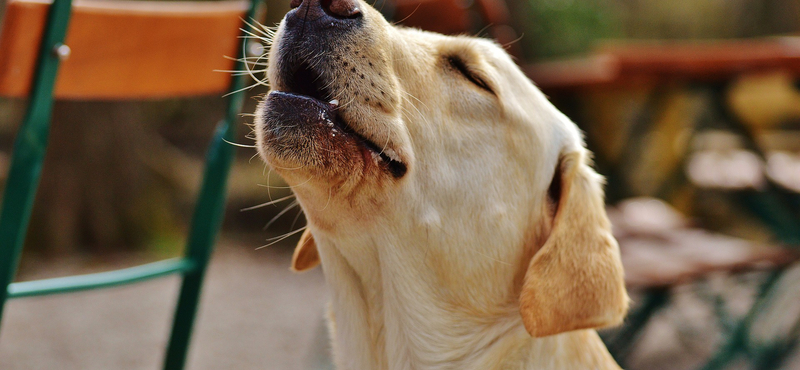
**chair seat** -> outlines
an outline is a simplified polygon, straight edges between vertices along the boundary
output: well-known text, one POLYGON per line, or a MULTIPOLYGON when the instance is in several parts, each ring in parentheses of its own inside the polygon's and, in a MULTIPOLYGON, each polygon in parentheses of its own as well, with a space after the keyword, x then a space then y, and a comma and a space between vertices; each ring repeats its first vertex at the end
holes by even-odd
POLYGON ((626 282, 630 288, 665 287, 688 282, 716 272, 731 272, 750 269, 768 269, 788 264, 798 259, 797 253, 785 248, 753 242, 700 229, 688 227, 688 222, 676 211, 661 201, 648 198, 639 198, 624 202, 608 212, 614 226, 614 233, 620 244, 622 261, 625 268, 626 282))

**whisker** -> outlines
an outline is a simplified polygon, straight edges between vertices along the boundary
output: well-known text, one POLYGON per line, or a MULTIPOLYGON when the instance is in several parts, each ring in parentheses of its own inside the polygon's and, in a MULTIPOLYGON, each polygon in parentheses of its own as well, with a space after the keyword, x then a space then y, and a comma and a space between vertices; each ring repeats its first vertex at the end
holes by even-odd
MULTIPOLYGON (((247 76, 251 74, 248 72, 235 72, 237 73, 232 73, 232 76, 237 76, 235 77, 242 76, 247 76)), ((267 70, 261 70, 259 71, 255 71, 258 72, 264 72, 267 70)))
MULTIPOLYGON (((256 81, 255 85, 252 86, 261 85, 266 86, 270 86, 262 80, 256 77, 253 70, 251 70, 249 65, 246 62, 244 65, 247 71, 250 75, 252 79, 256 81)), ((245 48, 245 45, 243 45, 243 55, 246 55, 244 48, 245 48)), ((257 58, 256 62, 260 61, 257 58)))
POLYGON ((242 73, 246 71, 238 70, 227 70, 215 69, 214 72, 231 73, 242 73))
POLYGON ((489 23, 482 28, 476 33, 472 36, 476 37, 480 37, 480 34, 485 31, 489 29, 491 27, 495 25, 493 23, 489 23))
POLYGON ((325 205, 322 209, 323 212, 327 207, 329 204, 332 197, 332 190, 333 189, 329 188, 329 195, 325 205))
POLYGON ((275 216, 264 226, 263 230, 267 229, 276 221, 282 216, 300 204, 296 200, 292 202, 285 208, 275 216))
POLYGON ((396 22, 392 22, 393 25, 397 25, 401 23, 409 18, 415 14, 419 9, 422 3, 419 3, 417 6, 409 15, 402 19, 396 22))
POLYGON ((290 227, 290 229, 293 229, 295 226, 300 216, 304 214, 301 208, 301 212, 298 212, 293 221, 290 227))
POLYGON ((257 209, 276 204, 291 198, 296 197, 294 196, 296 195, 292 194, 275 200, 270 201, 246 208, 240 209, 240 212, 243 212, 257 209))
POLYGON ((307 226, 288 233, 284 235, 278 239, 272 242, 257 248, 254 250, 259 250, 268 247, 286 239, 287 238, 300 232, 306 230, 307 226))
POLYGON ((262 36, 257 35, 252 33, 245 29, 240 28, 240 30, 246 34, 242 36, 238 36, 238 38, 243 39, 255 39, 264 41, 268 43, 272 41, 271 40, 262 36))
MULTIPOLYGON (((236 58, 228 56, 223 56, 223 58, 228 60, 246 62, 252 64, 256 64, 257 61, 263 58, 263 54, 262 56, 255 57, 257 56, 251 56, 239 58, 236 58)), ((262 61, 261 65, 266 65, 267 63, 262 61)))
POLYGON ((401 91, 404 93, 408 96, 412 98, 424 106, 425 106, 426 109, 430 109, 424 102, 412 94, 406 91, 401 91))
POLYGON ((228 144, 234 146, 244 148, 256 148, 256 146, 254 145, 248 145, 236 143, 229 141, 228 140, 223 138, 223 141, 228 144))
POLYGON ((273 27, 269 27, 262 24, 253 18, 249 18, 252 23, 244 19, 243 22, 256 31, 270 38, 274 36, 276 29, 277 31, 277 26, 273 27))
MULTIPOLYGON (((512 45, 522 40, 525 35, 524 36, 524 33, 517 38, 507 43, 500 45, 505 49, 507 49, 512 45)), ((516 57, 512 55, 512 58, 516 61, 517 58, 516 57)))
MULTIPOLYGON (((251 18, 251 19, 255 24, 251 23, 248 21, 243 19, 242 21, 252 30, 259 33, 264 37, 270 39, 274 36, 274 33, 267 29, 257 21, 256 20, 251 18), (258 27, 255 25, 258 25, 262 27, 258 27)), ((246 31, 248 34, 250 34, 250 32, 246 31)))
POLYGON ((264 187, 270 189, 291 189, 291 187, 289 186, 274 186, 266 184, 257 184, 257 186, 264 187))
POLYGON ((296 230, 292 230, 291 232, 286 233, 279 236, 271 237, 266 239, 266 241, 273 241, 277 239, 281 239, 285 237, 285 236, 292 235, 291 233, 295 233, 306 228, 307 227, 303 227, 296 230))
MULTIPOLYGON (((267 179, 267 184, 270 184, 272 170, 273 170, 270 166, 269 168, 265 162, 265 171, 268 167, 269 169, 269 170, 266 175, 267 179)), ((267 185, 267 192, 269 199, 272 199, 271 190, 271 186, 267 185)), ((261 185, 259 184, 258 184, 259 186, 261 185)))
POLYGON ((286 170, 297 170, 302 168, 305 167, 301 165, 297 167, 288 167, 274 166, 275 165, 271 166, 277 169, 286 170))
POLYGON ((239 93, 244 91, 253 89, 256 86, 260 84, 258 83, 251 85, 222 95, 222 97, 227 97, 231 95, 239 93))

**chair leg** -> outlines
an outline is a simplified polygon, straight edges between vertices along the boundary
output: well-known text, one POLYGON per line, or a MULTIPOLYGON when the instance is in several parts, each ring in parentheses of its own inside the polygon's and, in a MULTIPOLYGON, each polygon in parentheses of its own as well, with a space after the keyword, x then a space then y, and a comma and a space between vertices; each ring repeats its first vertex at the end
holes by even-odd
POLYGON ((226 142, 231 140, 235 131, 228 120, 222 120, 218 128, 208 152, 203 182, 193 217, 187 246, 186 257, 194 263, 196 268, 184 276, 174 317, 172 330, 164 364, 164 370, 178 370, 184 368, 187 352, 198 304, 204 276, 223 217, 225 204, 227 179, 234 156, 234 147, 226 142))
POLYGON ((24 242, 33 205, 35 193, 38 186, 48 138, 53 101, 53 90, 60 60, 54 52, 56 46, 62 45, 69 21, 71 9, 71 0, 55 0, 48 13, 47 24, 42 41, 36 72, 31 87, 30 99, 25 118, 16 137, 14 148, 0 215, 0 320, 2 320, 3 307, 8 297, 8 286, 13 281, 24 242))
POLYGON ((173 327, 168 346, 163 368, 166 370, 179 370, 184 369, 192 330, 199 300, 200 292, 203 281, 205 266, 199 266, 198 270, 186 275, 183 280, 173 323, 173 327))
MULTIPOLYGON (((196 264, 196 269, 184 275, 164 363, 164 370, 180 370, 184 368, 193 325, 196 314, 204 276, 223 217, 225 202, 227 181, 234 155, 234 147, 228 143, 235 141, 235 126, 231 124, 236 121, 241 109, 244 95, 241 91, 244 83, 242 76, 232 77, 230 89, 233 94, 229 99, 225 117, 218 127, 208 151, 203 182, 191 224, 191 229, 187 245, 186 257, 196 264)), ((242 47, 234 70, 242 70, 246 38, 243 38, 242 47)), ((252 0, 245 19, 251 19, 255 16, 259 1, 252 0)))

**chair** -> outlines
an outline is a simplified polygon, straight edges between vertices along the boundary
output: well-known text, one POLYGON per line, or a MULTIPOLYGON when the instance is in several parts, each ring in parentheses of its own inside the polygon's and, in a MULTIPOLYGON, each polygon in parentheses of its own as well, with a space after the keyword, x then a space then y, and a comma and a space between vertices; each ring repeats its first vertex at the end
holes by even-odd
MULTIPOLYGON (((738 272, 748 265, 757 265, 770 271, 748 312, 735 320, 724 308, 715 307, 715 317, 724 329, 722 343, 700 369, 715 370, 727 368, 734 362, 747 363, 758 369, 778 369, 792 355, 800 341, 800 320, 795 320, 785 336, 759 337, 758 326, 764 312, 796 293, 785 288, 793 276, 789 264, 796 262, 800 243, 800 195, 766 175, 764 185, 758 188, 717 187, 716 191, 725 191, 755 218, 763 222, 786 248, 744 248, 751 250, 737 252, 732 248, 705 238, 686 239, 682 246, 678 243, 650 256, 655 263, 647 264, 640 260, 625 266, 629 286, 645 291, 639 305, 630 312, 626 321, 618 331, 605 337, 610 351, 623 365, 648 321, 670 302, 670 289, 678 284, 701 279, 711 273, 738 272), (631 275, 643 277, 631 284, 631 275), (681 268, 670 271, 670 263, 681 268)), ((738 78, 743 75, 780 71, 787 74, 796 84, 800 79, 800 37, 791 37, 709 42, 678 42, 610 44, 600 48, 588 57, 527 65, 523 70, 551 97, 584 91, 646 85, 665 86, 681 83, 696 91, 705 92, 709 98, 709 110, 717 120, 716 124, 736 133, 743 141, 743 148, 754 153, 764 163, 766 156, 752 129, 745 125, 730 107, 727 93, 738 78)), ((648 97, 648 112, 637 118, 631 131, 640 135, 652 131, 654 125, 651 111, 664 99, 663 91, 657 88, 648 97)), ((614 167, 619 166, 607 164, 609 193, 630 194, 629 185, 614 167)), ((685 157, 670 174, 659 195, 668 199, 668 190, 687 180, 684 175, 685 157)), ((639 153, 632 151, 634 139, 628 139, 620 158, 636 157, 639 153)), ((690 123, 692 133, 698 131, 704 123, 699 119, 690 123)), ((595 158, 598 164, 608 161, 599 153, 595 158)), ((681 237, 682 230, 672 230, 673 236, 681 237)), ((589 147, 596 146, 591 141, 591 135, 587 135, 589 147)))
POLYGON ((242 93, 229 96, 225 116, 218 126, 207 153, 205 173, 192 220, 185 256, 115 271, 34 281, 12 283, 22 249, 47 144, 53 99, 94 99, 109 100, 165 98, 239 91, 243 86, 243 79, 213 70, 243 69, 243 64, 222 58, 237 55, 242 60, 245 38, 240 38, 243 20, 254 17, 257 2, 244 0, 212 2, 87 1, 55 0, 9 0, 0 34, 0 97, 29 97, 26 115, 16 137, 0 215, 0 320, 6 299, 72 292, 130 284, 173 274, 182 275, 182 283, 163 369, 183 369, 204 275, 221 222, 224 208, 227 178, 234 154, 234 147, 224 142, 234 140, 235 120, 242 103, 242 93))

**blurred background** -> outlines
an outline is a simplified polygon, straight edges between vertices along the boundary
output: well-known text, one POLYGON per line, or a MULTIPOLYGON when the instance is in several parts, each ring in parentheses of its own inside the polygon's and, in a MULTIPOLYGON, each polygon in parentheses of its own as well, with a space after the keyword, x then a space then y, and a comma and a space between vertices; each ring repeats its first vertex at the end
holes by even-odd
MULTIPOLYGON (((800 265, 795 263, 800 242, 800 0, 379 0, 375 5, 389 20, 438 32, 496 38, 558 107, 584 130, 598 170, 607 177, 608 210, 621 248, 634 308, 623 327, 601 332, 614 356, 626 369, 800 369, 800 265)), ((220 95, 172 100, 127 102, 56 101, 49 147, 17 280, 26 280, 108 270, 180 255, 201 173, 204 151, 225 105, 220 95)), ((326 347, 321 322, 327 293, 320 270, 292 275, 287 269, 296 237, 259 249, 271 239, 302 227, 304 218, 291 199, 264 208, 246 209, 291 194, 279 178, 263 165, 253 148, 242 147, 233 169, 222 235, 210 267, 190 354, 189 369, 326 369, 326 347)), ((157 369, 164 351, 178 283, 175 279, 104 291, 10 301, 0 333, 0 369, 157 369)), ((24 99, 0 98, 0 183, 4 181, 14 137, 27 105, 24 99)), ((289 9, 289 1, 267 0, 259 21, 275 25, 289 9)), ((241 117, 238 144, 252 145, 251 117, 241 117)), ((249 89, 244 112, 252 112, 264 86, 249 89)))

